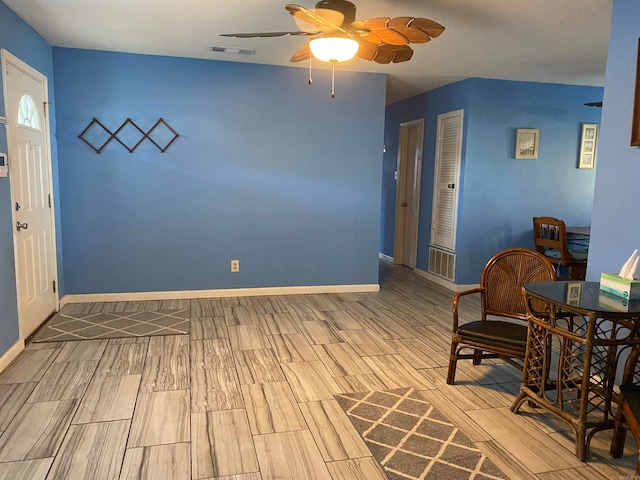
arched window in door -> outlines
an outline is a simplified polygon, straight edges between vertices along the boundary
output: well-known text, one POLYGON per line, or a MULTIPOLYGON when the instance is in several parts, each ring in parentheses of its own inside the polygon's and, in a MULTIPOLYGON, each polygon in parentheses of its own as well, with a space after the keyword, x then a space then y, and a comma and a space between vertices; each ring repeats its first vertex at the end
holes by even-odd
POLYGON ((23 94, 19 102, 18 117, 18 124, 29 127, 35 129, 40 130, 38 115, 38 112, 34 103, 31 97, 27 94, 23 94))

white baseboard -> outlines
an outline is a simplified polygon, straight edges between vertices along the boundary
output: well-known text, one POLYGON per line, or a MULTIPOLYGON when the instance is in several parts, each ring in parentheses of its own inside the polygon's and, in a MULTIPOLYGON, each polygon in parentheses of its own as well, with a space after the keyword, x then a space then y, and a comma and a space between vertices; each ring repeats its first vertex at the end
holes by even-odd
POLYGON ((342 285, 308 286, 272 287, 252 288, 226 289, 178 291, 141 292, 85 294, 77 294, 65 295, 60 301, 61 307, 69 303, 108 302, 125 301, 136 301, 182 299, 211 298, 255 296, 290 295, 332 293, 378 292, 380 288, 379 284, 362 284, 360 285, 342 285))
POLYGON ((0 358, 0 372, 2 372, 18 355, 20 353, 24 350, 25 346, 23 339, 19 339, 16 343, 9 348, 0 358))
POLYGON ((385 254, 381 253, 379 253, 379 258, 385 261, 392 263, 394 262, 394 258, 385 254))
POLYGON ((434 283, 444 287, 450 290, 455 292, 459 292, 479 287, 479 284, 469 285, 460 285, 438 276, 417 268, 413 270, 416 274, 434 283))

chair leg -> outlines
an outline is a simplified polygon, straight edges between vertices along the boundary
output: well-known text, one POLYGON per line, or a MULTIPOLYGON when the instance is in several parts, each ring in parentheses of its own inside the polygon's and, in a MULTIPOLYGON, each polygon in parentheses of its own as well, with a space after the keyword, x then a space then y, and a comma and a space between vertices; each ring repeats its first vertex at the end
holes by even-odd
POLYGON ((472 360, 473 365, 479 365, 481 364, 482 356, 482 351, 480 350, 474 350, 474 354, 473 361, 472 360))
POLYGON ((575 453, 577 457, 580 461, 585 462, 587 458, 588 453, 586 439, 586 427, 578 427, 578 429, 576 432, 576 440, 575 453))
POLYGON ((517 413, 527 397, 527 394, 522 390, 521 389, 509 410, 513 413, 517 413))
POLYGON ((610 455, 614 458, 618 458, 622 456, 624 448, 626 436, 626 429, 621 418, 616 418, 615 423, 610 450, 610 455))
POLYGON ((580 265, 573 265, 568 268, 569 277, 573 280, 584 280, 586 275, 586 266, 580 265))
POLYGON ((450 385, 454 385, 456 370, 457 362, 458 358, 456 350, 457 350, 458 342, 452 341, 450 356, 448 371, 446 383, 450 385))

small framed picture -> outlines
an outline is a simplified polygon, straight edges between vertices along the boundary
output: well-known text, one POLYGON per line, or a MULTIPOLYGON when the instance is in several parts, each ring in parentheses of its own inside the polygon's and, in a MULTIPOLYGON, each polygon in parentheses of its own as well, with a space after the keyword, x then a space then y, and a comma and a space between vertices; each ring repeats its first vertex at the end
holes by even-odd
POLYGON ((538 129, 516 129, 515 156, 516 159, 538 159, 539 137, 540 133, 538 129))
POLYGON ((579 162, 578 168, 583 169, 593 169, 595 166, 595 160, 598 126, 597 124, 583 123, 582 128, 580 147, 579 162))
POLYGON ((566 287, 567 288, 566 293, 566 304, 573 306, 579 306, 581 301, 582 291, 582 282, 567 282, 566 287))

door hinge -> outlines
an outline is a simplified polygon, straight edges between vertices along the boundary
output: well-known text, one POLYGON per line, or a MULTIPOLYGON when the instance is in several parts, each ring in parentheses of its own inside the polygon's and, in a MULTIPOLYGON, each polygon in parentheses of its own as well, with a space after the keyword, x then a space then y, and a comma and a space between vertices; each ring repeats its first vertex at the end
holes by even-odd
POLYGON ((52 195, 50 194, 48 194, 48 202, 49 208, 52 208, 52 195))
POLYGON ((53 284, 53 293, 56 293, 56 282, 54 279, 53 284))
POLYGON ((46 119, 47 115, 48 102, 44 101, 46 102, 43 102, 43 110, 44 116, 46 119))

